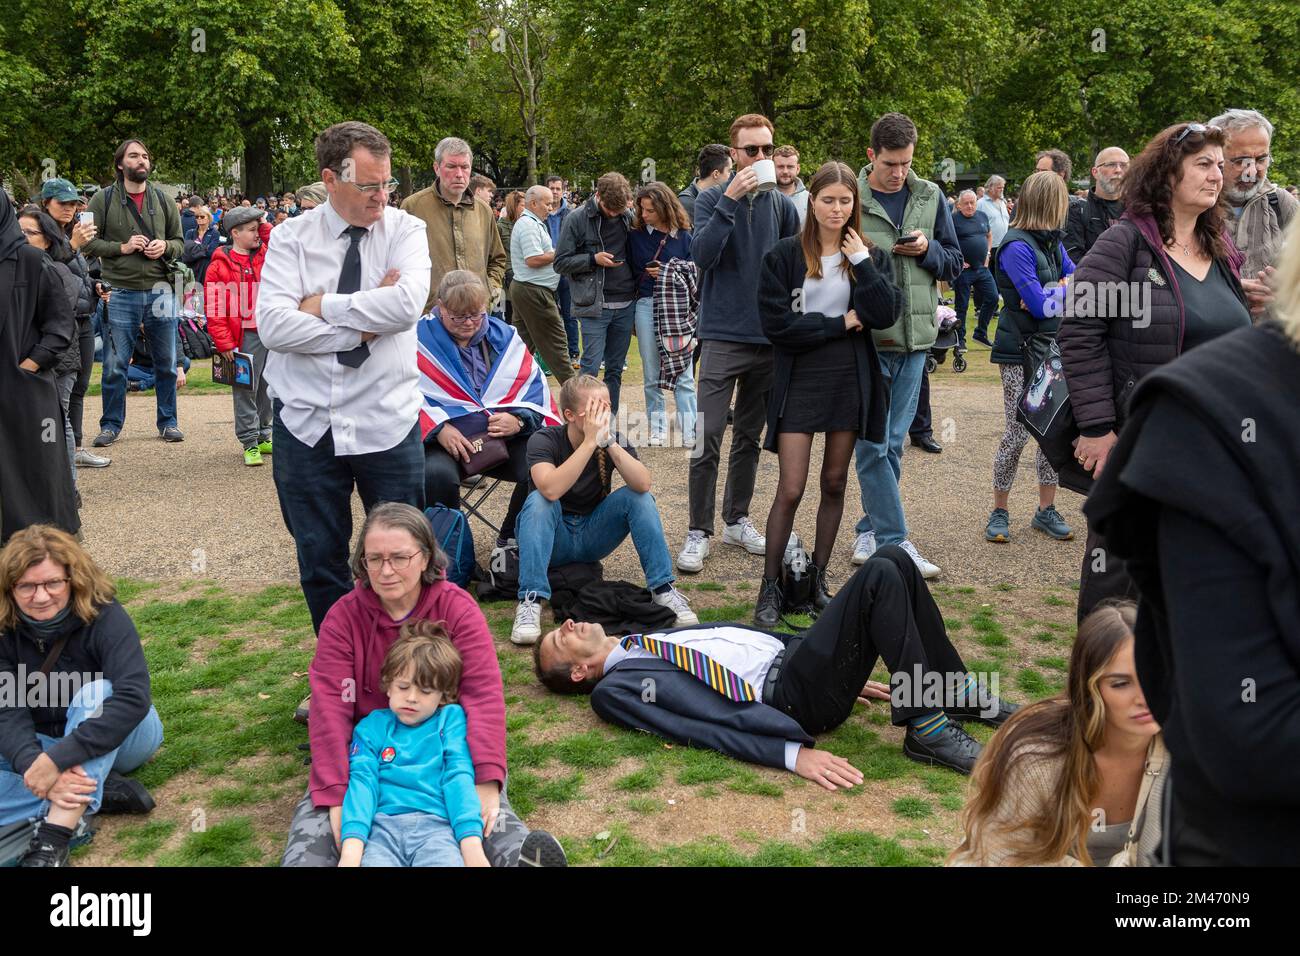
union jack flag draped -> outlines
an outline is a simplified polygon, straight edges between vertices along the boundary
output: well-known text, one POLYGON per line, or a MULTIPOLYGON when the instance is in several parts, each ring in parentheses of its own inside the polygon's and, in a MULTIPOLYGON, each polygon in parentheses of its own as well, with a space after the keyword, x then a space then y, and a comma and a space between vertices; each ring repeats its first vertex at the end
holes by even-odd
POLYGON ((481 396, 477 394, 463 368, 457 348, 435 311, 422 318, 417 326, 418 353, 417 360, 424 403, 420 413, 422 439, 443 422, 473 413, 491 413, 517 408, 537 412, 550 426, 563 423, 543 372, 513 328, 489 314, 486 341, 496 357, 489 369, 481 396))

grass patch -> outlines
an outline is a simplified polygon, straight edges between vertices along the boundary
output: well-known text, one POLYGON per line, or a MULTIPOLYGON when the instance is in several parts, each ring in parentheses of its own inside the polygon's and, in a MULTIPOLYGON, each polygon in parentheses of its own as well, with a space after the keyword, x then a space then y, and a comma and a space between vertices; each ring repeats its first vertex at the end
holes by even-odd
POLYGON ((1043 602, 1045 605, 1053 607, 1064 607, 1071 606, 1074 602, 1068 601, 1056 595, 1050 594, 1044 597, 1043 602))
POLYGON ((659 786, 662 780, 662 773, 657 767, 645 766, 616 780, 613 786, 616 790, 637 792, 651 790, 659 786))
POLYGON ((904 797, 896 800, 892 803, 891 808, 897 815, 910 819, 920 819, 933 815, 933 808, 927 800, 917 797, 904 797))
POLYGON ((263 853, 256 845, 256 835, 251 820, 246 817, 238 817, 215 824, 206 830, 190 833, 178 849, 161 855, 157 860, 158 866, 213 866, 220 867, 241 866, 262 861, 263 853))
POLYGON ((125 844, 121 854, 125 859, 137 861, 152 855, 163 845, 177 827, 176 822, 157 820, 134 826, 121 827, 116 834, 117 842, 125 844))
POLYGON ((1048 695, 1051 691, 1050 685, 1038 671, 1032 668, 1022 668, 1016 675, 1016 684, 1018 688, 1032 697, 1040 697, 1048 695))
POLYGON ((756 772, 748 768, 744 768, 733 777, 728 783, 728 789, 734 792, 751 795, 771 797, 781 797, 784 793, 784 789, 780 786, 760 778, 756 772))

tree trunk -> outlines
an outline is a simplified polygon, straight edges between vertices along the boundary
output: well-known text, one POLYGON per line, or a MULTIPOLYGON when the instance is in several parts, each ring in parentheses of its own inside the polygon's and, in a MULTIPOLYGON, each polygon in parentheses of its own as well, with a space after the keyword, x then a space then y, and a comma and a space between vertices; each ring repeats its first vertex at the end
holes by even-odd
POLYGON ((243 171, 243 192, 245 196, 252 198, 269 193, 272 186, 272 158, 270 136, 265 132, 253 132, 245 140, 243 171))
POLYGON ((403 197, 409 197, 413 191, 413 172, 411 166, 409 164, 399 167, 398 175, 400 192, 403 197))

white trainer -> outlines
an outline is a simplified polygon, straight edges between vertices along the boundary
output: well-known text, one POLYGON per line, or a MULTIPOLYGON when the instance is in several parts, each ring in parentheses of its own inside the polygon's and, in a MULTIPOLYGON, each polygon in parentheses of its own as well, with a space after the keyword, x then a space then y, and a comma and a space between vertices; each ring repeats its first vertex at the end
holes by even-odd
POLYGON ((529 591, 524 600, 519 602, 510 637, 511 642, 517 645, 525 646, 535 644, 541 636, 541 606, 538 602, 536 592, 529 591))
POLYGON ((764 536, 759 533, 748 516, 744 516, 734 524, 725 525, 722 537, 723 543, 744 548, 748 552, 755 555, 765 555, 766 541, 764 536))
POLYGON ((858 534, 855 540, 851 561, 852 565, 863 565, 877 550, 876 532, 872 531, 858 534))
POLYGON ((676 565, 679 570, 689 573, 696 573, 702 570, 704 560, 710 554, 710 546, 708 537, 703 531, 691 529, 688 533, 683 547, 676 560, 676 565))
POLYGON ((676 616, 675 626, 681 627, 694 625, 699 623, 698 617, 691 609, 684 595, 675 588, 670 586, 669 590, 661 594, 653 594, 654 602, 673 611, 676 616))
POLYGON ((928 580, 938 577, 941 573, 941 569, 924 558, 909 540, 904 540, 899 546, 908 553, 920 571, 923 578, 928 580))

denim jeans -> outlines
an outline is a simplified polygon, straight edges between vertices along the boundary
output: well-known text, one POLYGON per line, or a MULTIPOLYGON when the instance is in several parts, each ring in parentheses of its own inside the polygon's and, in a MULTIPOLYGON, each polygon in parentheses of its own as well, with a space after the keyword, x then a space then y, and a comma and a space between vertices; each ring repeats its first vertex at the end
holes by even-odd
MULTIPOLYGON (((147 714, 117 748, 82 763, 81 768, 98 784, 86 812, 92 814, 98 811, 102 799, 103 783, 111 770, 127 773, 140 767, 157 751, 163 740, 163 728, 156 710, 151 706, 147 714)), ((0 754, 0 826, 45 816, 50 803, 33 795, 24 784, 22 775, 15 772, 4 756, 0 754)), ((88 719, 100 712, 104 701, 112 696, 112 682, 102 678, 83 685, 68 705, 65 734, 69 734, 88 719)), ((57 739, 38 733, 37 739, 44 751, 53 745, 57 739)))
POLYGON ((886 351, 878 352, 880 366, 889 394, 889 411, 886 426, 886 442, 882 444, 860 439, 855 446, 855 466, 860 484, 863 514, 856 527, 857 534, 876 530, 878 545, 898 544, 907 538, 907 530, 899 488, 903 442, 915 415, 927 350, 907 353, 886 351))
MULTIPOLYGON (((659 353, 653 315, 653 297, 641 297, 635 303, 635 328, 643 370, 645 399, 651 434, 663 436, 667 431, 665 392, 658 387, 659 353)), ((673 387, 679 429, 688 446, 695 444, 690 439, 695 433, 697 414, 697 403, 693 370, 689 365, 680 375, 673 387)))
POLYGON ((980 266, 965 269, 953 283, 958 326, 959 347, 966 349, 966 312, 972 288, 974 288, 976 307, 976 328, 986 332, 989 324, 998 304, 999 296, 996 284, 988 267, 980 266))
POLYGON ((424 458, 418 422, 398 445, 380 452, 355 455, 335 455, 332 432, 327 430, 315 446, 308 446, 292 435, 281 419, 282 402, 273 401, 273 475, 284 523, 295 541, 301 584, 317 634, 324 617, 336 600, 354 588, 349 563, 353 529, 351 502, 354 484, 367 513, 377 503, 389 501, 403 502, 424 510, 424 458))
POLYGON ((621 309, 602 309, 600 317, 581 317, 583 349, 580 368, 581 374, 597 376, 602 361, 605 365, 604 382, 608 388, 613 413, 617 415, 623 366, 630 346, 634 325, 635 302, 621 309))
POLYGON ((571 296, 568 277, 562 275, 556 293, 558 306, 565 328, 570 359, 577 359, 580 354, 580 327, 579 320, 572 315, 571 296))
POLYGON ((517 522, 519 549, 519 599, 523 600, 532 591, 540 599, 549 599, 551 595, 547 568, 573 563, 603 560, 628 536, 632 536, 650 590, 673 581, 670 556, 653 494, 635 492, 625 486, 611 493, 589 515, 565 515, 560 501, 549 501, 537 491, 530 492, 517 522))
POLYGON ((398 814, 376 813, 361 861, 361 867, 463 867, 464 863, 460 848, 449 822, 429 813, 421 812, 409 812, 398 814))
POLYGON ((102 377, 102 405, 101 428, 120 432, 124 424, 127 370, 141 323, 143 324, 153 366, 155 380, 158 430, 177 425, 176 351, 178 322, 174 297, 170 291, 160 292, 114 289, 108 303, 108 334, 104 350, 102 377))
MULTIPOLYGON (((135 385, 137 391, 147 391, 155 388, 155 376, 152 368, 131 364, 126 369, 127 375, 128 391, 132 390, 130 386, 135 385)), ((187 373, 190 371, 191 361, 187 356, 180 354, 176 363, 187 373)))

